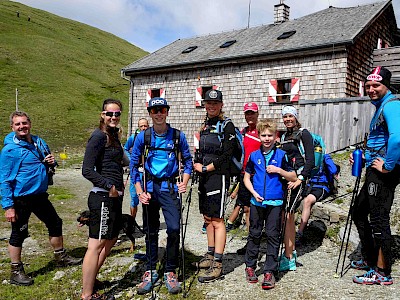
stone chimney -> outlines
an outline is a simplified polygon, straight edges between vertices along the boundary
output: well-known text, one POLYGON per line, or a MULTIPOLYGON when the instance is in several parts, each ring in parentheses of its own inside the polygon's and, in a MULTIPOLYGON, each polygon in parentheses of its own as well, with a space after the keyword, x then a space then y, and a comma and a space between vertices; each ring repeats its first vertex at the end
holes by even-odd
POLYGON ((280 0, 280 4, 274 5, 274 24, 279 24, 289 20, 289 15, 290 7, 282 2, 284 1, 282 0, 280 0))

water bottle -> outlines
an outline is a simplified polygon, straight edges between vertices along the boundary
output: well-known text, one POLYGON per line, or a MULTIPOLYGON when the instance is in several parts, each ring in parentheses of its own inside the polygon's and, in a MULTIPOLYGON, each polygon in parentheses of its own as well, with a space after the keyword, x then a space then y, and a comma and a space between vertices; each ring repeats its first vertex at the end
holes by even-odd
POLYGON ((353 152, 353 158, 354 162, 352 166, 352 176, 359 177, 361 176, 362 170, 362 150, 358 148, 353 152))
POLYGON ((324 156, 323 150, 321 146, 316 146, 315 145, 314 150, 315 166, 317 167, 321 167, 323 162, 324 156))

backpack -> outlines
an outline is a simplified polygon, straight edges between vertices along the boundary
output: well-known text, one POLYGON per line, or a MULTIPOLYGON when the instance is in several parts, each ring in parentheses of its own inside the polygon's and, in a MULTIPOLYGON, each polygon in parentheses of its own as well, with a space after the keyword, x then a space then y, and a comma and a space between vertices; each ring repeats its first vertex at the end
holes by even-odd
MULTIPOLYGON (((314 157, 315 161, 314 163, 314 167, 311 172, 311 177, 317 174, 322 166, 323 166, 324 159, 324 155, 326 152, 326 147, 322 137, 320 135, 310 132, 311 135, 313 139, 314 151, 314 157)), ((305 152, 303 143, 301 137, 304 128, 299 128, 299 132, 295 137, 297 142, 299 151, 305 161, 305 152)), ((286 134, 284 133, 281 138, 283 142, 286 134)), ((294 140, 289 140, 284 142, 290 142, 294 142, 294 140)))
MULTIPOLYGON (((244 153, 243 136, 239 129, 235 126, 235 139, 236 141, 231 162, 230 164, 229 171, 230 175, 235 176, 240 174, 242 170, 244 159, 244 153)), ((222 144, 224 137, 224 129, 226 125, 228 122, 232 122, 230 118, 226 118, 222 121, 218 121, 216 125, 216 133, 218 134, 218 138, 222 146, 222 144)))
POLYGON ((144 143, 146 151, 146 153, 144 153, 146 160, 147 158, 148 152, 152 150, 157 150, 174 152, 175 153, 175 157, 178 161, 178 155, 180 152, 180 130, 173 128, 173 140, 174 148, 172 149, 168 148, 164 148, 152 147, 151 144, 151 127, 150 127, 145 130, 144 137, 144 143))
POLYGON ((328 180, 328 187, 330 191, 330 195, 332 195, 336 196, 338 193, 339 176, 340 172, 340 166, 335 163, 334 163, 336 167, 337 170, 336 173, 331 173, 329 169, 325 163, 323 164, 323 169, 326 176, 328 180))

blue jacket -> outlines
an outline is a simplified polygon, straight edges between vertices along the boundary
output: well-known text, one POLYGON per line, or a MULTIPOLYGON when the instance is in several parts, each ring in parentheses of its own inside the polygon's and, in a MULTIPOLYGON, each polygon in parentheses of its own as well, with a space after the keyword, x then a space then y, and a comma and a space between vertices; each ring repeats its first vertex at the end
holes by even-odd
POLYGON ((127 154, 129 158, 131 154, 131 150, 134 144, 135 140, 137 136, 140 132, 140 129, 137 129, 127 140, 124 146, 124 149, 126 156, 127 154))
POLYGON ((1 204, 4 210, 14 206, 13 197, 17 197, 43 193, 47 191, 48 185, 47 169, 44 163, 42 163, 44 156, 43 150, 50 154, 50 150, 46 143, 40 137, 32 135, 33 144, 17 139, 13 131, 4 138, 4 147, 1 152, 0 161, 0 172, 1 204), (41 150, 38 150, 35 145, 41 150))
POLYGON ((331 193, 328 185, 329 179, 328 181, 329 176, 334 176, 338 171, 336 166, 334 162, 329 154, 325 154, 323 164, 316 175, 311 178, 309 183, 306 185, 308 186, 312 185, 312 187, 323 188, 327 193, 331 193), (330 172, 327 175, 326 171, 330 172))
POLYGON ((370 131, 367 143, 367 149, 365 153, 366 163, 367 167, 371 166, 372 162, 378 157, 382 158, 385 161, 384 168, 389 171, 393 170, 396 164, 400 164, 400 124, 398 121, 400 114, 400 100, 396 101, 392 101, 386 104, 390 99, 394 98, 394 96, 389 90, 383 98, 376 101, 372 101, 372 104, 376 106, 376 110, 372 118, 370 125, 370 131))
MULTIPOLYGON (((280 175, 275 173, 266 173, 266 161, 261 149, 251 152, 246 168, 246 173, 253 174, 253 189, 265 200, 261 203, 253 200, 252 204, 265 207, 271 202, 267 200, 280 200, 278 205, 282 205, 282 200, 284 196, 284 193, 280 175)), ((285 151, 275 148, 274 147, 272 155, 268 161, 268 165, 274 165, 288 171, 292 171, 287 158, 285 151)))
MULTIPOLYGON (((166 135, 163 137, 157 137, 152 126, 150 129, 151 131, 151 143, 150 147, 163 148, 171 149, 171 151, 155 150, 149 150, 144 167, 146 171, 147 191, 152 193, 153 189, 153 183, 152 178, 171 179, 178 176, 178 161, 173 150, 174 146, 174 141, 173 137, 174 131, 168 124, 168 129, 166 135)), ((144 137, 145 131, 141 131, 137 136, 133 147, 130 160, 131 180, 131 185, 141 181, 143 187, 142 181, 140 177, 139 167, 141 164, 142 155, 145 145, 144 137)), ((180 140, 179 142, 181 155, 183 162, 183 172, 187 174, 191 174, 192 168, 192 158, 186 138, 183 132, 180 132, 180 140)), ((166 180, 161 183, 161 191, 171 191, 166 180)), ((177 190, 176 184, 174 189, 177 190)))

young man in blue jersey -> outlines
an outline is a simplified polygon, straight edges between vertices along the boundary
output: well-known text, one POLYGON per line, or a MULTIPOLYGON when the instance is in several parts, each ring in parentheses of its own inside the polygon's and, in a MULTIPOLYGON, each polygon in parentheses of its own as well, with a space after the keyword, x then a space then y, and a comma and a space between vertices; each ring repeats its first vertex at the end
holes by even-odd
POLYGON ((139 133, 136 139, 131 156, 131 184, 135 184, 137 194, 143 206, 143 223, 146 236, 146 248, 147 270, 143 276, 143 280, 138 289, 138 294, 145 294, 151 291, 158 278, 156 267, 158 259, 158 235, 160 224, 159 210, 162 209, 167 229, 166 263, 164 277, 164 281, 170 294, 176 294, 182 291, 175 272, 178 265, 180 229, 181 206, 179 194, 185 193, 187 184, 192 170, 192 159, 187 141, 183 133, 171 127, 165 122, 170 108, 165 98, 151 98, 147 109, 154 125, 146 130, 139 133), (144 170, 143 179, 140 178, 139 167, 142 163, 144 170), (180 137, 175 138, 178 132, 180 137), (181 171, 183 175, 179 176, 181 171))
POLYGON ((282 177, 289 181, 296 181, 297 177, 290 164, 284 151, 276 148, 275 144, 277 125, 269 120, 263 120, 257 123, 257 129, 261 141, 261 145, 260 149, 251 153, 248 160, 243 181, 246 187, 252 195, 250 209, 250 226, 245 257, 246 269, 245 267, 246 278, 249 283, 254 283, 259 282, 255 272, 262 234, 263 229, 265 224, 267 238, 267 252, 266 259, 263 270, 264 276, 262 284, 262 289, 270 289, 275 287, 275 273, 277 272, 282 209, 284 194, 284 188, 287 188, 286 182, 282 182, 282 177))
MULTIPOLYGON (((361 244, 362 260, 350 262, 353 268, 367 271, 365 274, 353 277, 353 282, 360 284, 368 284, 390 285, 394 282, 390 275, 392 258, 391 247, 390 212, 393 203, 395 190, 400 181, 400 124, 398 120, 400 113, 400 102, 389 90, 390 85, 391 73, 387 68, 377 66, 367 78, 365 84, 366 91, 376 109, 370 124, 370 131, 364 156, 366 167, 365 181, 358 196, 355 200, 352 216, 360 237, 361 244)), ((351 154, 350 163, 354 162, 351 154)))

